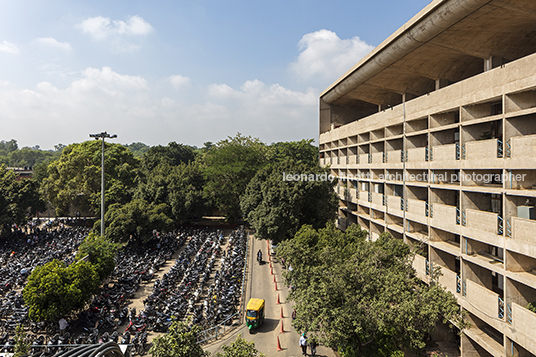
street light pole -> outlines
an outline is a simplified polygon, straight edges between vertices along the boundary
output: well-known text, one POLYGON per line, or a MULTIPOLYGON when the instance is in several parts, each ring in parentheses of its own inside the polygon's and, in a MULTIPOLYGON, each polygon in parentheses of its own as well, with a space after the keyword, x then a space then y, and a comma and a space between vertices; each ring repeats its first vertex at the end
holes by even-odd
POLYGON ((104 228, 105 224, 104 223, 105 201, 105 191, 104 160, 105 138, 116 138, 117 136, 116 134, 110 135, 106 131, 99 134, 89 134, 89 136, 97 140, 102 139, 102 144, 101 167, 101 236, 104 236, 104 228))

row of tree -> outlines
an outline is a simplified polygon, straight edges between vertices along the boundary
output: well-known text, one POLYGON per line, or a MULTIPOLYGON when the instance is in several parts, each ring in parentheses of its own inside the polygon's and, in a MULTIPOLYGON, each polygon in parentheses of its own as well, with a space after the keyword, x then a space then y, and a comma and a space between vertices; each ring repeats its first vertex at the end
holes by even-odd
POLYGON ((405 349, 419 350, 425 347, 427 339, 439 323, 453 323, 462 330, 466 325, 454 295, 436 283, 441 271, 433 270, 429 285, 416 277, 412 264, 415 252, 403 240, 392 238, 389 233, 382 233, 377 241, 368 240, 368 231, 363 230, 357 225, 352 225, 344 232, 337 230, 332 223, 325 228, 317 230, 309 226, 303 226, 293 239, 285 241, 278 246, 277 254, 292 263, 292 268, 285 277, 287 282, 292 288, 289 298, 295 301, 297 314, 294 325, 299 331, 311 331, 320 342, 338 351, 344 356, 404 356, 405 349))
MULTIPOLYGON (((317 228, 324 226, 326 222, 335 218, 337 201, 332 188, 334 183, 326 180, 300 181, 286 181, 284 174, 301 174, 316 177, 323 174, 327 178, 327 170, 318 166, 318 150, 311 140, 266 144, 257 139, 239 134, 214 144, 208 143, 200 149, 172 142, 165 146, 148 147, 137 142, 128 146, 106 142, 104 164, 105 168, 106 236, 114 241, 141 240, 149 239, 153 230, 167 230, 189 221, 193 221, 205 215, 217 214, 225 216, 228 221, 234 222, 247 218, 257 231, 259 237, 279 241, 292 237, 303 224, 310 224, 317 228)), ((74 210, 97 216, 100 211, 101 189, 101 143, 97 140, 62 146, 60 154, 38 163, 34 180, 24 181, 33 195, 25 196, 28 204, 21 203, 16 206, 22 213, 31 206, 33 211, 42 210, 45 202, 49 202, 59 216, 68 216, 74 210)), ((19 216, 13 213, 3 215, 6 226, 22 223, 19 216)), ((23 191, 10 172, 1 171, 18 193, 23 191)), ((16 143, 3 141, 3 145, 10 148, 12 154, 17 152, 16 143)), ((97 222, 95 228, 99 228, 101 222, 97 222)))

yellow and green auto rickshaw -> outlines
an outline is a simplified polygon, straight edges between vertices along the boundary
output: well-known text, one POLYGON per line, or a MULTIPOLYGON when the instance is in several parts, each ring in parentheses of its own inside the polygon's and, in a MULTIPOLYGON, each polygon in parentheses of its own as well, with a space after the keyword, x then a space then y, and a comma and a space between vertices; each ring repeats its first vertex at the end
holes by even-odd
POLYGON ((248 303, 246 309, 246 324, 248 328, 251 334, 253 328, 257 328, 263 324, 265 316, 265 299, 251 298, 248 303))

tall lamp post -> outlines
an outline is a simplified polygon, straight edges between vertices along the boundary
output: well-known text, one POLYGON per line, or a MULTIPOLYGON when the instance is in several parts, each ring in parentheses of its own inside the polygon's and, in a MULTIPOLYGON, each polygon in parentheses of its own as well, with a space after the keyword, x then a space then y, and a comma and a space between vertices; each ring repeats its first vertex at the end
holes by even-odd
POLYGON ((105 187, 104 164, 104 156, 105 142, 105 138, 116 138, 117 136, 116 134, 110 135, 106 131, 99 134, 89 134, 89 136, 97 140, 102 139, 102 145, 101 168, 101 236, 104 236, 104 223, 105 201, 105 187))

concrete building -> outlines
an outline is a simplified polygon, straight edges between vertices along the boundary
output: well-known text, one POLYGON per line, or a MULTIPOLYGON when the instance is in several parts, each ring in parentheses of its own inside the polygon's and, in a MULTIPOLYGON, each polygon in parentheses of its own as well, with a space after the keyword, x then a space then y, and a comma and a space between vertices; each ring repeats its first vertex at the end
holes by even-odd
POLYGON ((13 171, 16 175, 16 180, 19 181, 23 179, 28 179, 32 178, 33 173, 33 169, 32 166, 26 166, 22 167, 6 167, 6 170, 10 170, 13 171))
POLYGON ((320 163, 339 178, 337 188, 340 199, 338 226, 344 230, 349 224, 360 224, 375 239, 384 231, 421 249, 414 262, 417 273, 426 281, 432 268, 440 267, 442 274, 439 281, 456 296, 472 325, 460 339, 461 356, 536 356, 536 315, 526 307, 536 299, 536 0, 437 0, 432 2, 322 93, 320 97, 320 163))

